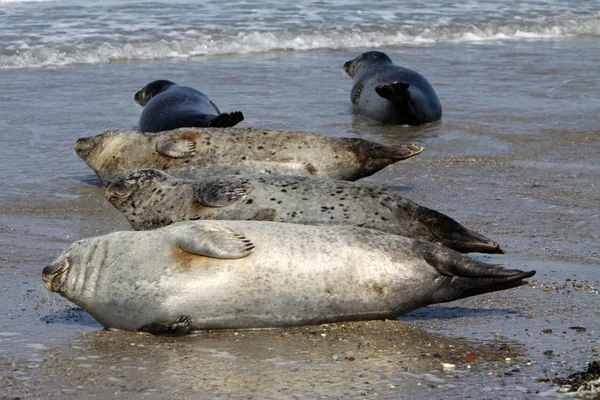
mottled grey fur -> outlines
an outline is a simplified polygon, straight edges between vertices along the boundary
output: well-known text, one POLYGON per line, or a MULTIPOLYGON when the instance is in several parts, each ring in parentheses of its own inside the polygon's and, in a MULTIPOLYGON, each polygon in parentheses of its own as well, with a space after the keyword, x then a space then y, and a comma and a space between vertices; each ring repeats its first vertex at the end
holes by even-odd
POLYGON ((108 187, 106 191, 106 198, 126 216, 135 230, 145 230, 165 226, 175 222, 200 219, 207 220, 257 220, 287 222, 315 225, 350 225, 375 229, 415 239, 441 243, 460 252, 502 253, 498 244, 466 228, 446 215, 419 205, 386 188, 358 183, 302 177, 266 175, 260 176, 231 176, 211 177, 199 180, 178 179, 157 170, 148 169, 136 172, 108 187))
POLYGON ((263 328, 342 321, 393 318, 429 304, 451 301, 474 295, 521 286, 533 273, 507 269, 477 261, 437 244, 423 242, 364 228, 341 226, 318 226, 256 221, 189 221, 149 231, 124 231, 78 241, 43 271, 43 282, 47 289, 60 294, 81 307, 107 328, 129 330, 141 329, 155 333, 183 334, 192 330, 209 329, 263 328))

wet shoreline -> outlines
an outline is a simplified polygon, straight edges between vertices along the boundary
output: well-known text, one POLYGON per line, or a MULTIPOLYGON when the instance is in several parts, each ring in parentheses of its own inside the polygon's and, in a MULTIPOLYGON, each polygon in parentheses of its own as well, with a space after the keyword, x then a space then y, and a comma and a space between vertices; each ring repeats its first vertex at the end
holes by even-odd
POLYGON ((103 331, 90 317, 41 288, 40 270, 75 239, 129 228, 125 220, 102 199, 102 188, 86 184, 76 190, 82 198, 59 210, 15 209, 2 214, 3 265, 4 294, 3 362, 2 367, 3 385, 9 396, 32 398, 63 396, 99 398, 159 398, 164 395, 244 398, 317 397, 321 398, 358 397, 404 398, 429 396, 450 398, 502 388, 497 397, 554 396, 553 378, 584 369, 587 363, 600 355, 598 311, 587 306, 599 300, 600 278, 597 233, 593 232, 598 218, 596 180, 593 157, 598 148, 590 139, 594 134, 584 134, 566 144, 560 137, 544 151, 521 157, 517 151, 512 159, 478 158, 459 159, 439 157, 434 146, 428 154, 396 164, 365 180, 396 187, 405 197, 448 214, 468 227, 500 242, 507 255, 472 255, 483 261, 539 271, 525 287, 423 308, 394 321, 335 324, 278 330, 198 333, 189 338, 158 338, 143 334, 103 331), (577 168, 587 161, 593 168, 577 168))

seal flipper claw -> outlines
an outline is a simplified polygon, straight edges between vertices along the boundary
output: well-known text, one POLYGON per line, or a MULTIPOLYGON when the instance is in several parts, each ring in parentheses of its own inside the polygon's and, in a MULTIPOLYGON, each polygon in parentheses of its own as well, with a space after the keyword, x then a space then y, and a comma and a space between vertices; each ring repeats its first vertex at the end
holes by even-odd
POLYGON ((166 137, 159 140, 156 144, 156 151, 160 154, 168 157, 177 159, 190 157, 194 155, 196 150, 196 145, 195 141, 187 139, 175 139, 170 137, 166 137))
POLYGON ((234 111, 230 113, 221 113, 215 117, 211 120, 208 126, 213 127, 221 128, 232 127, 244 120, 243 112, 238 111, 234 111))
POLYGON ((210 103, 216 112, 217 114, 221 114, 220 110, 219 109, 215 103, 213 101, 209 100, 210 103))
POLYGON ((222 227, 217 225, 213 226, 201 225, 203 226, 193 226, 183 234, 178 235, 175 239, 175 244, 185 251, 192 254, 209 257, 223 259, 237 259, 249 256, 253 251, 255 247, 251 240, 240 234, 234 232, 228 228, 222 227))
POLYGON ((217 180, 218 181, 204 182, 194 189, 196 199, 201 205, 209 207, 225 207, 245 199, 250 191, 250 189, 248 185, 241 182, 236 182, 217 180))
POLYGON ((187 315, 182 315, 170 323, 158 322, 154 322, 146 325, 138 330, 146 332, 156 335, 162 335, 175 336, 186 335, 192 332, 191 323, 191 316, 187 315))
POLYGON ((351 93, 351 100, 353 104, 358 104, 359 102, 360 96, 364 87, 364 79, 359 85, 355 85, 352 90, 351 93))
POLYGON ((410 91, 409 92, 410 84, 403 81, 396 81, 389 84, 376 86, 375 90, 378 95, 394 103, 402 103, 402 104, 410 102, 411 98, 410 91))

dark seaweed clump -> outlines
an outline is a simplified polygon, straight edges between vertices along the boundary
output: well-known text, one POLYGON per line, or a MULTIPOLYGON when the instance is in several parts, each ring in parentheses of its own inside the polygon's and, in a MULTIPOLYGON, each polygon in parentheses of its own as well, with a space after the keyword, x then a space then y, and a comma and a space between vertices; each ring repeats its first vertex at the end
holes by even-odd
POLYGON ((571 392, 577 391, 581 389, 584 390, 591 390, 593 389, 589 383, 600 378, 600 361, 594 361, 589 363, 586 371, 573 373, 566 378, 557 378, 553 379, 553 383, 556 384, 561 385, 561 389, 571 392))

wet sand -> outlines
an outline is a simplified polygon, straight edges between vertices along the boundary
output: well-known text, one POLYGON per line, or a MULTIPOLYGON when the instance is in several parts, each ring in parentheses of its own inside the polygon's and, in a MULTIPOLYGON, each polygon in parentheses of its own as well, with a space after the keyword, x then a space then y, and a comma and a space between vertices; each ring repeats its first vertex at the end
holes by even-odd
POLYGON ((517 268, 538 270, 528 286, 421 309, 394 321, 348 323, 263 331, 205 332, 182 338, 160 337, 137 333, 104 331, 89 316, 54 294, 47 293, 41 284, 41 269, 75 239, 129 228, 124 218, 105 201, 90 172, 72 194, 44 205, 6 207, 0 217, 0 285, 3 294, 0 309, 0 398, 343 398, 526 398, 559 396, 550 380, 584 368, 589 361, 600 358, 600 308, 600 241, 599 147, 596 132, 570 133, 567 140, 558 132, 549 132, 543 143, 534 143, 516 136, 509 150, 496 157, 445 157, 443 144, 432 143, 423 154, 390 167, 366 180, 393 186, 411 200, 443 212, 501 244, 507 255, 472 255, 478 259, 517 268))

